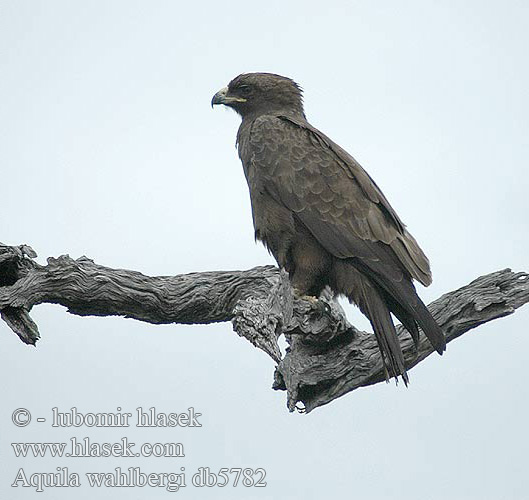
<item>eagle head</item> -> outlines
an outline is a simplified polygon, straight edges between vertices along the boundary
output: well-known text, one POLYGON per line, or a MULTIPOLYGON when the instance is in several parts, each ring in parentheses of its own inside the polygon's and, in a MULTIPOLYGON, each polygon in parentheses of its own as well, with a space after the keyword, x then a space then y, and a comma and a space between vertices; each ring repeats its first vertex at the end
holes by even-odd
POLYGON ((222 104, 232 108, 244 118, 268 114, 279 113, 304 115, 303 107, 302 90, 299 85, 290 78, 270 73, 244 73, 233 79, 229 84, 214 95, 211 104, 222 104))

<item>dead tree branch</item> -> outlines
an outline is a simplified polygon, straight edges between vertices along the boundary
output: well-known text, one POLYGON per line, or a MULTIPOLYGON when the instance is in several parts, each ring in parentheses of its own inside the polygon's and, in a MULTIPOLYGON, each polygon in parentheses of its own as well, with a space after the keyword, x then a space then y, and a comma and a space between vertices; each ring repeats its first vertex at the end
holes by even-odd
MULTIPOLYGON (((76 315, 108 316, 116 315, 156 324, 170 323, 197 324, 232 321, 235 331, 268 354, 277 364, 273 388, 287 391, 287 406, 292 411, 301 402, 307 412, 327 403, 357 388, 386 380, 382 363, 374 335, 360 331, 348 323, 340 306, 326 291, 317 306, 294 298, 286 275, 273 266, 257 267, 246 271, 206 272, 172 276, 149 277, 138 272, 104 267, 85 257, 75 260, 66 255, 58 258, 49 258, 46 267, 34 262, 36 255, 29 245, 9 246, 0 244, 0 310, 2 318, 23 342, 34 345, 39 337, 37 326, 28 315, 32 306, 43 303, 60 304, 76 315), (284 333, 289 343, 288 352, 283 358, 276 340, 284 333)), ((529 301, 529 281, 527 273, 515 273, 505 269, 478 278, 466 286, 446 294, 430 304, 429 308, 449 342, 471 329, 491 320, 511 314, 518 308, 529 301)), ((417 349, 403 327, 398 327, 398 331, 408 369, 425 359, 434 351, 422 334, 417 349)))

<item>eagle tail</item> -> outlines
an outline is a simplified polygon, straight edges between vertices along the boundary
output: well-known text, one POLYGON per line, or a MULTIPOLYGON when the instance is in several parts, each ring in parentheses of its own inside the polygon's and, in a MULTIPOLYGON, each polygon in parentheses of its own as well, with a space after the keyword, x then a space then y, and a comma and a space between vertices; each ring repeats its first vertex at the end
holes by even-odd
POLYGON ((419 341, 419 332, 417 326, 419 326, 437 352, 442 355, 446 348, 446 339, 441 329, 426 306, 419 297, 411 281, 403 280, 399 283, 387 283, 381 291, 391 311, 401 322, 412 337, 416 347, 419 341))
POLYGON ((392 297, 386 293, 382 291, 385 300, 390 310, 394 315, 402 324, 405 328, 410 334, 414 343, 415 347, 417 347, 419 343, 419 329, 417 323, 413 317, 396 301, 392 297))
POLYGON ((386 379, 401 376, 407 387, 409 380, 406 370, 405 363, 399 340, 393 323, 388 305, 381 295, 380 291, 367 280, 362 280, 359 296, 354 298, 353 301, 358 303, 361 310, 368 318, 373 328, 379 348, 382 354, 383 361, 386 372, 386 379))
POLYGON ((363 314, 369 319, 376 337, 382 356, 387 378, 401 376, 407 386, 408 379, 404 357, 392 318, 392 314, 398 319, 410 334, 416 346, 419 342, 419 329, 420 327, 435 349, 442 355, 446 347, 446 341, 441 329, 432 316, 428 309, 418 296, 412 281, 404 276, 399 280, 384 275, 373 268, 369 268, 357 260, 353 261, 336 261, 334 288, 348 297, 350 301, 358 305, 363 314))
MULTIPOLYGON (((441 329, 426 306, 414 291, 416 296, 416 302, 413 307, 413 320, 415 320, 437 352, 438 352, 441 356, 446 349, 446 339, 441 329)), ((404 326, 409 330, 403 321, 404 326)))
POLYGON ((398 281, 384 276, 375 269, 364 266, 357 262, 356 264, 363 273, 370 278, 371 282, 376 285, 380 292, 389 309, 401 322, 413 338, 415 345, 417 345, 419 340, 419 334, 417 326, 420 327, 432 345, 439 354, 443 354, 446 349, 446 339, 441 329, 426 306, 419 297, 411 280, 404 277, 398 281))

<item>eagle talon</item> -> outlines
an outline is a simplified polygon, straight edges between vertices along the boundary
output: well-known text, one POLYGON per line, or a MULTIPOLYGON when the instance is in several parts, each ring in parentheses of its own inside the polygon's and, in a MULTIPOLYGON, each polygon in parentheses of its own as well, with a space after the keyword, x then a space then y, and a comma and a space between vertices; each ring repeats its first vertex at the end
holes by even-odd
POLYGON ((330 306, 325 302, 321 300, 317 297, 310 295, 301 294, 298 290, 294 288, 294 295, 296 299, 305 301, 309 303, 312 310, 316 312, 318 316, 322 316, 331 312, 330 306))
POLYGON ((309 302, 312 306, 316 306, 319 305, 319 298, 311 295, 307 295, 300 292, 297 288, 293 288, 294 297, 299 300, 303 300, 309 302))
POLYGON ((299 299, 304 300, 308 302, 314 307, 318 306, 320 305, 320 301, 317 297, 308 295, 301 295, 303 296, 298 296, 299 299))

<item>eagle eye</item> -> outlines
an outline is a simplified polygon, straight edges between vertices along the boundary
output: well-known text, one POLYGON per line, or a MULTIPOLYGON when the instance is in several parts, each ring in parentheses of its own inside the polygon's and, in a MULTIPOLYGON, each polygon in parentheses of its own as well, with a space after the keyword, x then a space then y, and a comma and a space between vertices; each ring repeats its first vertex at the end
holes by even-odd
POLYGON ((251 92, 251 87, 248 85, 241 85, 240 87, 239 85, 238 91, 241 95, 246 96, 248 96, 251 92))

